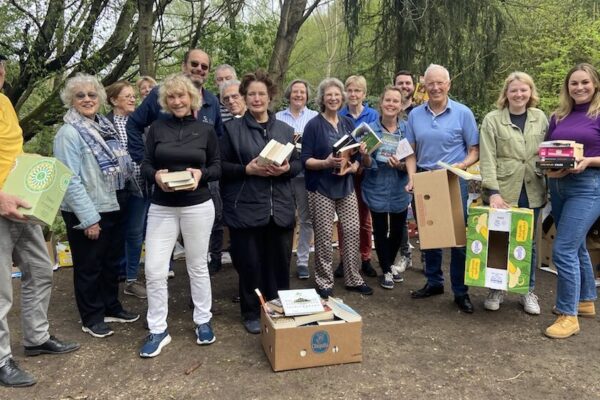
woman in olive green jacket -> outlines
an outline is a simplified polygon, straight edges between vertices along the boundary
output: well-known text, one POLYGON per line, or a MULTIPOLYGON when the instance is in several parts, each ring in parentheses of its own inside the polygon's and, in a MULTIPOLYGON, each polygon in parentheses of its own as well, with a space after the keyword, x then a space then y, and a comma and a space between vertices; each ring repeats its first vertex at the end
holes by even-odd
MULTIPOLYGON (((548 119, 541 110, 534 108, 539 99, 534 82, 528 74, 521 72, 513 72, 506 79, 497 103, 498 109, 487 114, 483 121, 480 132, 480 167, 485 200, 493 208, 505 208, 515 206, 534 209, 534 221, 537 221, 539 211, 546 201, 546 189, 544 177, 534 164, 538 159, 538 146, 544 139, 548 126, 548 119)), ((534 287, 536 262, 534 237, 531 268, 530 289, 528 294, 521 296, 520 302, 528 314, 540 314, 540 309, 537 297, 533 292, 534 287)), ((504 291, 491 289, 483 306, 489 310, 497 310, 503 301, 504 291)))

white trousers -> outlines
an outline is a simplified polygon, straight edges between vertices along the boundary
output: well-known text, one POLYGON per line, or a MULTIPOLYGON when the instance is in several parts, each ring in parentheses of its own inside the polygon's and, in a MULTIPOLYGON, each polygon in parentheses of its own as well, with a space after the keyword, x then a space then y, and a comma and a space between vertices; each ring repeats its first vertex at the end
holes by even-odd
POLYGON ((192 299, 194 304, 193 320, 196 326, 210 321, 212 316, 210 311, 212 301, 211 286, 207 263, 207 257, 210 236, 215 214, 214 206, 211 199, 201 204, 187 207, 169 207, 151 204, 148 213, 147 225, 145 242, 146 246, 145 271, 148 302, 147 320, 150 333, 156 334, 164 332, 167 328, 168 304, 168 287, 167 282, 169 261, 178 236, 181 231, 184 242, 187 269, 190 281, 192 299))

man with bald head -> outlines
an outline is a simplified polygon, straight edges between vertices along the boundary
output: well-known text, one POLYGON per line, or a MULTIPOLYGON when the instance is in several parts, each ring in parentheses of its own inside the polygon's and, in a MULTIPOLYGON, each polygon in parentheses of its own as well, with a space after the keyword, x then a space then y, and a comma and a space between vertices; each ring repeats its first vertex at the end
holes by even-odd
MULTIPOLYGON (((429 98, 428 102, 414 108, 408 116, 406 138, 415 149, 418 171, 424 171, 438 169, 437 162, 441 160, 462 169, 466 169, 477 161, 479 156, 479 135, 476 122, 472 111, 464 105, 449 98, 448 94, 451 84, 448 70, 441 65, 431 64, 425 72, 425 85, 429 98)), ((451 249, 450 275, 455 301, 461 311, 468 313, 473 313, 473 306, 467 293, 468 289, 464 282, 465 260, 465 247, 451 249)), ((412 298, 419 299, 444 293, 444 279, 442 269, 442 249, 425 250, 426 263, 425 272, 427 283, 422 289, 412 292, 412 298)), ((459 179, 463 204, 463 212, 466 221, 466 207, 468 194, 466 181, 459 179)))

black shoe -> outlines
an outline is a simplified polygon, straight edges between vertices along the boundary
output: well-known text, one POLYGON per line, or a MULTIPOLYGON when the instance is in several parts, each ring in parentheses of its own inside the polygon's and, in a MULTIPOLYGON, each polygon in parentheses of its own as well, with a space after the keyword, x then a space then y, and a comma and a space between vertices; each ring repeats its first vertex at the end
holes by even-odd
POLYGON ((459 296, 455 296, 454 302, 457 304, 459 309, 464 312, 469 314, 474 312, 474 308, 472 303, 471 302, 468 294, 464 294, 466 295, 459 296))
POLYGON ((369 277, 377 277, 377 273, 370 263, 370 260, 365 260, 367 261, 362 261, 362 265, 361 267, 363 274, 369 277))
POLYGON ((220 258, 211 258, 211 259, 208 264, 209 276, 213 276, 221 270, 222 266, 222 262, 220 258))
POLYGON ((106 315, 104 318, 104 322, 106 323, 110 322, 125 323, 129 323, 137 321, 140 317, 140 315, 138 314, 131 313, 125 310, 122 310, 118 313, 110 315, 106 315))
POLYGON ((25 371, 19 368, 16 362, 10 357, 6 362, 0 369, 0 385, 10 387, 24 387, 31 386, 36 384, 36 380, 32 375, 25 371))
POLYGON ((361 284, 363 285, 355 286, 346 286, 346 290, 359 293, 363 295, 372 295, 374 290, 365 283, 361 284))
POLYGON ((444 287, 442 286, 431 286, 427 283, 423 288, 412 292, 410 297, 417 299, 426 298, 435 295, 439 295, 444 293, 444 287))
POLYGON ((232 298, 232 303, 240 303, 241 299, 240 301, 240 296, 238 295, 233 295, 232 298))
POLYGON ((333 289, 331 288, 325 288, 321 289, 316 289, 316 290, 320 297, 324 299, 328 299, 331 296, 333 296, 333 289))
POLYGON ((100 322, 90 326, 82 326, 82 331, 89 334, 94 337, 99 338, 103 338, 114 334, 114 331, 104 322, 100 322))
POLYGON ((71 352, 76 350, 80 348, 79 343, 63 342, 53 336, 49 336, 51 337, 44 343, 40 345, 36 346, 25 346, 24 354, 27 356, 36 356, 42 354, 62 354, 71 352))
POLYGON ((334 277, 337 278, 342 278, 344 275, 344 271, 343 262, 340 261, 339 265, 338 263, 338 266, 334 272, 334 277))
POLYGON ((260 320, 256 319, 251 319, 247 320, 244 320, 243 323, 244 326, 247 331, 252 334, 260 334, 261 330, 260 320))

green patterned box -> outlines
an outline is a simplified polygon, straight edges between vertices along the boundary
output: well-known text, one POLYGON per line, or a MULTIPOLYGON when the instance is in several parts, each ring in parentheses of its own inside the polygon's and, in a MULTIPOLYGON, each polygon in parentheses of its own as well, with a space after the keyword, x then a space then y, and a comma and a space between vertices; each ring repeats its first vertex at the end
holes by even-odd
POLYGON ((64 164, 52 157, 46 157, 30 154, 24 154, 16 158, 15 164, 4 185, 3 191, 26 200, 33 207, 19 210, 32 222, 50 225, 53 223, 70 181, 73 174, 64 164))
POLYGON ((465 276, 465 285, 485 287, 523 294, 528 292, 531 273, 532 243, 535 226, 532 210, 523 208, 497 209, 481 207, 470 207, 468 219, 465 276))

